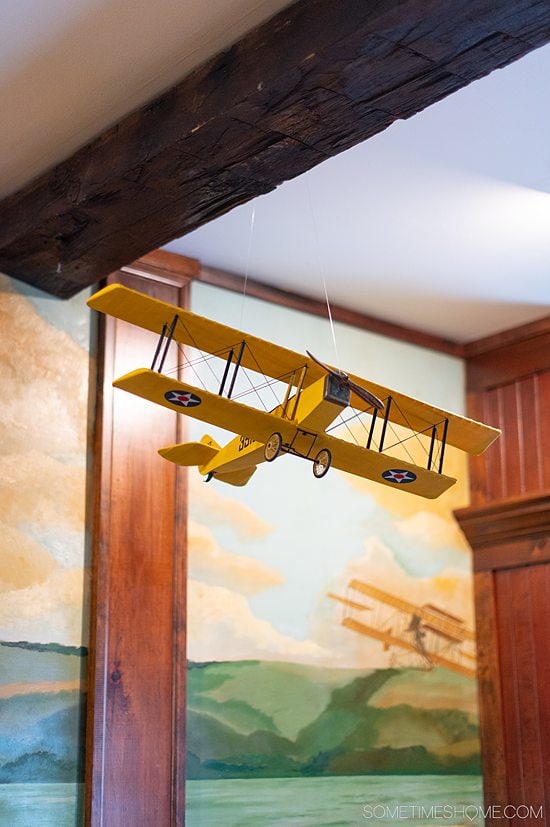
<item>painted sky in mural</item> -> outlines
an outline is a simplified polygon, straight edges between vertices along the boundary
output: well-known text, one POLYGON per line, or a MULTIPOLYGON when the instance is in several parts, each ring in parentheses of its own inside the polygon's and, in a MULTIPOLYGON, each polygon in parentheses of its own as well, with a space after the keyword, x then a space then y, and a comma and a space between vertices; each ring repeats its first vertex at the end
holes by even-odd
POLYGON ((0 579, 0 640, 54 641, 70 645, 81 645, 83 636, 84 524, 88 378, 88 353, 84 345, 88 337, 88 313, 82 296, 63 304, 0 275, 0 382, 4 390, 0 414, 0 528, 1 532, 0 579))
MULTIPOLYGON (((322 480, 313 479, 310 464, 286 455, 270 465, 261 465, 250 483, 242 489, 202 481, 195 469, 190 469, 190 509, 189 658, 201 661, 256 658, 355 668, 388 667, 391 655, 377 642, 357 635, 341 627, 342 606, 327 598, 327 591, 342 593, 350 577, 357 577, 418 604, 432 603, 464 619, 469 627, 473 626, 469 549, 450 512, 466 503, 467 492, 466 463, 462 454, 448 451, 446 473, 459 478, 459 483, 437 501, 429 501, 333 470, 322 480)), ((463 375, 460 360, 340 325, 336 325, 336 354, 327 321, 200 285, 193 285, 192 310, 303 352, 307 349, 345 369, 461 414, 463 403, 463 375)), ((190 438, 200 438, 205 429, 198 423, 190 423, 190 438)), ((224 442, 223 433, 207 428, 218 441, 224 442)))

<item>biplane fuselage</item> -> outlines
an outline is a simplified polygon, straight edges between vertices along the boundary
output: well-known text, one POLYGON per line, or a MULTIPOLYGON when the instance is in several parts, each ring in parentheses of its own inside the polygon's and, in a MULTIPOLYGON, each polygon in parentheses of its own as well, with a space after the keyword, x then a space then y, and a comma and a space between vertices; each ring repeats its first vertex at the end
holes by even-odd
MULTIPOLYGON (((395 392, 360 377, 350 376, 318 361, 311 353, 306 356, 115 284, 96 293, 88 302, 91 307, 160 335, 151 368, 139 368, 114 381, 114 386, 197 420, 219 426, 238 435, 222 447, 207 435, 202 440, 159 449, 160 456, 182 466, 196 466, 204 476, 235 485, 246 485, 259 463, 276 459, 280 454, 289 453, 312 461, 314 476, 323 477, 330 467, 429 498, 436 498, 457 481, 442 473, 446 443, 475 454, 483 452, 498 436, 498 430, 395 392), (162 373, 165 358, 172 341, 192 349, 222 360, 223 378, 214 392, 162 373), (275 393, 276 407, 269 411, 244 403, 234 384, 238 373, 251 372, 274 391, 273 383, 286 389, 283 400, 275 393), (342 421, 355 441, 335 436, 333 423, 348 406, 356 418, 364 415, 362 443, 356 437, 346 421, 342 421), (406 450, 406 459, 390 454, 391 449, 409 440, 425 441, 422 466, 406 450), (395 436, 388 446, 390 428, 395 436), (399 430, 407 432, 405 438, 398 436, 399 430)), ((259 388, 246 376, 256 394, 259 388)))
MULTIPOLYGON (((271 412, 289 424, 293 432, 291 440, 282 446, 284 451, 313 460, 317 453, 315 447, 319 437, 332 423, 349 402, 349 395, 343 391, 338 402, 336 395, 330 393, 330 376, 318 380, 308 387, 293 395, 288 395, 286 402, 271 412)), ((199 466, 199 472, 207 476, 211 474, 218 477, 254 469, 257 465, 266 460, 264 443, 243 434, 237 436, 224 446, 220 448, 211 460, 199 466)), ((243 480, 247 474, 242 474, 243 480)))

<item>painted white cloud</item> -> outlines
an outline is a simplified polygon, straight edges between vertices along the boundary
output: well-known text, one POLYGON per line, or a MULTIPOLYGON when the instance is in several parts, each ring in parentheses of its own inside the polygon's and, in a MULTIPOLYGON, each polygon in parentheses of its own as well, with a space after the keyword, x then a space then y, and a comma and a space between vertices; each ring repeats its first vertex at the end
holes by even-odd
POLYGON ((447 546, 469 552, 469 547, 457 523, 452 519, 443 517, 427 511, 419 511, 407 518, 396 522, 397 528, 404 537, 426 544, 431 549, 447 546))
POLYGON ((267 621, 257 618, 253 613, 246 598, 225 588, 213 586, 190 579, 188 585, 188 656, 190 660, 199 661, 245 660, 249 659, 276 660, 305 663, 332 663, 331 653, 310 640, 300 641, 280 633, 267 621))
POLYGON ((188 526, 188 537, 189 569, 190 576, 212 585, 223 586, 231 590, 250 596, 269 587, 282 584, 282 577, 278 572, 250 556, 239 555, 226 550, 220 546, 209 528, 190 519, 188 526))
POLYGON ((0 603, 0 640, 25 640, 41 642, 56 642, 68 645, 80 645, 83 637, 83 602, 84 574, 81 569, 59 569, 43 582, 24 589, 19 589, 3 594, 0 603))
POLYGON ((192 515, 196 520, 213 525, 230 525, 241 540, 253 540, 264 536, 273 531, 273 527, 266 522, 247 506, 233 497, 224 495, 214 485, 205 485, 203 479, 191 471, 189 478, 190 494, 190 508, 192 515))
POLYGON ((0 559, 0 592, 22 589, 44 581, 53 571, 56 567, 56 562, 53 556, 38 543, 20 531, 5 523, 0 521, 1 550, 0 559))
POLYGON ((437 605, 444 610, 465 618, 471 619, 473 613, 472 604, 472 588, 470 572, 454 568, 448 568, 431 577, 416 577, 409 575, 397 561, 392 551, 375 538, 370 538, 365 541, 365 554, 351 563, 343 573, 342 578, 346 581, 353 577, 360 579, 418 605, 429 603, 437 605))

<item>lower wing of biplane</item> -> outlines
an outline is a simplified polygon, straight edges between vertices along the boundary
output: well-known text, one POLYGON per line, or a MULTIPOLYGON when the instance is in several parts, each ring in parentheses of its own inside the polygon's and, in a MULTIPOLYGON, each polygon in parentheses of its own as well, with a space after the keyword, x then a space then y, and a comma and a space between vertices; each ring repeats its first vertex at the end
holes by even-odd
POLYGON ((88 302, 92 308, 160 334, 151 368, 140 368, 114 381, 115 386, 195 419, 229 430, 238 435, 222 448, 208 435, 200 441, 161 448, 159 453, 168 460, 184 466, 197 465, 201 474, 235 485, 245 485, 260 462, 274 460, 284 452, 311 460, 315 477, 322 477, 332 467, 429 498, 436 498, 456 481, 442 473, 445 448, 447 443, 475 454, 484 450, 500 433, 495 429, 426 404, 324 365, 313 357, 303 355, 164 303, 117 284, 96 293, 88 302), (168 348, 173 341, 199 354, 202 362, 214 356, 222 360, 214 391, 165 375, 162 371, 168 348), (265 409, 243 402, 244 392, 238 392, 237 378, 243 373, 265 409), (258 390, 268 387, 277 403, 267 407, 258 390), (420 447, 421 461, 412 455, 411 442, 420 447))
POLYGON ((442 474, 400 460, 398 469, 392 457, 325 433, 312 431, 304 416, 301 420, 284 418, 281 411, 267 412, 177 381, 148 369, 138 369, 115 381, 114 386, 174 410, 182 410, 187 416, 211 424, 217 424, 240 435, 221 448, 208 443, 187 443, 160 449, 160 455, 179 465, 198 465, 202 475, 214 475, 218 479, 238 485, 248 481, 259 462, 275 460, 280 453, 290 453, 313 461, 313 473, 318 477, 324 476, 330 466, 369 479, 373 479, 388 485, 405 484, 409 491, 430 498, 436 497, 452 485, 455 480, 442 474))

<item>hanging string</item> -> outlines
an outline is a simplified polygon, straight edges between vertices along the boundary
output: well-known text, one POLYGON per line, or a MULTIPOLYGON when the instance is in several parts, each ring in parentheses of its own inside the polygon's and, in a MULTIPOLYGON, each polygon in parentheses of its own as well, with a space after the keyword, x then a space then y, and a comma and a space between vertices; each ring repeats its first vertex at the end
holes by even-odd
POLYGON ((253 236, 255 217, 255 205, 253 205, 251 215, 247 254, 245 268, 243 291, 239 324, 239 327, 242 327, 244 311, 244 306, 246 297, 250 263, 251 259, 252 242, 253 236))
POLYGON ((328 317, 330 325, 334 349, 337 363, 339 361, 335 330, 326 281, 324 261, 320 252, 321 248, 320 243, 320 238, 313 208, 313 204, 307 175, 305 179, 308 198, 312 225, 314 233, 315 248, 318 261, 318 267, 321 275, 328 317))

